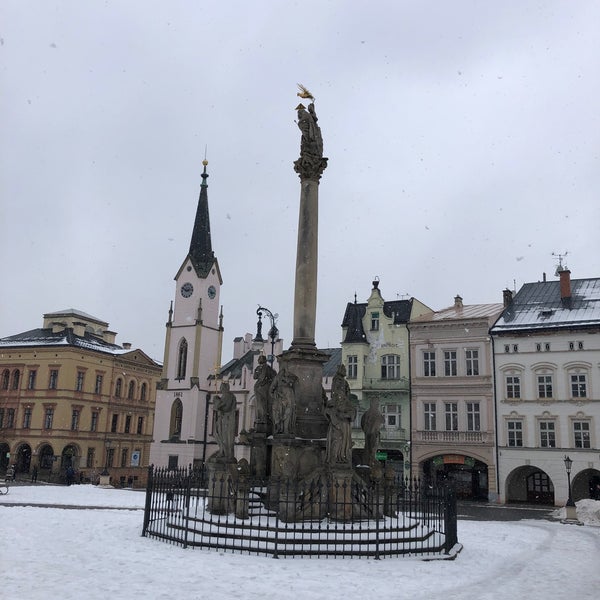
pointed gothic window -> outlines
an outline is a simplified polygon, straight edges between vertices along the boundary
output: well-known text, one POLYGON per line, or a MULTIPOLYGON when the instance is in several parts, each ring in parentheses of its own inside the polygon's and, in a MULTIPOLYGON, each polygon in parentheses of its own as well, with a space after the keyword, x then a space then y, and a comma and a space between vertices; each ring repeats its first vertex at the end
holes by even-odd
POLYGON ((187 353, 188 346, 187 342, 184 338, 180 341, 178 353, 177 372, 176 379, 179 380, 184 379, 186 375, 187 353))
POLYGON ((181 434, 182 417, 183 411, 183 406, 181 400, 177 399, 172 404, 170 421, 169 434, 169 439, 179 439, 181 434))

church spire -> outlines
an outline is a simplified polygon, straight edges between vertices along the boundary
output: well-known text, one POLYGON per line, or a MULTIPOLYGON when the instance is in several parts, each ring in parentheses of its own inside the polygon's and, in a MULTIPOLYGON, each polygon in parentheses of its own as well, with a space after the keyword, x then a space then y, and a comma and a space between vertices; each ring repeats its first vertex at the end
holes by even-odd
POLYGON ((202 278, 206 278, 215 260, 214 253, 212 249, 209 214, 208 204, 207 181, 208 176, 206 169, 208 162, 205 158, 202 162, 204 166, 200 193, 193 231, 189 251, 189 255, 197 275, 202 278))

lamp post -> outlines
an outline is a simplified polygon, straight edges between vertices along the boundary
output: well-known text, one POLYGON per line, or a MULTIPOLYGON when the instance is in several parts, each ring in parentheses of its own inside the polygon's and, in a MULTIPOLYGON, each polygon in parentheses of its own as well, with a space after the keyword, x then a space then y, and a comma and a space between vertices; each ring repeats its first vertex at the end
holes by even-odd
POLYGON ((268 316, 271 324, 271 327, 268 334, 271 344, 271 351, 269 359, 270 366, 273 367, 274 357, 274 346, 279 334, 278 328, 276 326, 276 319, 278 318, 278 314, 274 314, 267 308, 259 306, 256 312, 258 316, 257 329, 256 337, 252 340, 254 349, 262 349, 265 341, 262 335, 262 317, 264 312, 268 316))
POLYGON ((565 455, 564 460, 565 468, 567 473, 568 483, 568 499, 566 505, 566 518, 563 522, 570 523, 579 523, 577 516, 576 507, 572 497, 571 478, 571 472, 573 460, 567 455, 565 455))
POLYGON ((109 453, 112 446, 112 441, 109 439, 105 439, 105 459, 104 468, 100 475, 99 485, 104 486, 110 486, 110 475, 108 471, 108 463, 109 453))

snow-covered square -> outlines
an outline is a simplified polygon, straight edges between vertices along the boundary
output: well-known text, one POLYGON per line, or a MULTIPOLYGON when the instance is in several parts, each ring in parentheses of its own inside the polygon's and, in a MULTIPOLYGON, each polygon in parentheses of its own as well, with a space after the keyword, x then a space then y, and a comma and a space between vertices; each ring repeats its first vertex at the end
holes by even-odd
POLYGON ((600 502, 586 501, 578 502, 578 515, 584 526, 561 524, 559 509, 556 521, 530 520, 511 522, 459 520, 459 540, 464 547, 455 561, 425 561, 417 559, 354 560, 326 559, 279 559, 183 548, 141 537, 145 493, 131 490, 103 489, 89 485, 65 486, 12 486, 8 494, 0 497, 0 555, 1 597, 6 600, 72 599, 187 598, 284 600, 290 598, 329 599, 402 598, 421 599, 492 600, 504 598, 596 600, 600 586, 598 571, 600 551, 600 502))

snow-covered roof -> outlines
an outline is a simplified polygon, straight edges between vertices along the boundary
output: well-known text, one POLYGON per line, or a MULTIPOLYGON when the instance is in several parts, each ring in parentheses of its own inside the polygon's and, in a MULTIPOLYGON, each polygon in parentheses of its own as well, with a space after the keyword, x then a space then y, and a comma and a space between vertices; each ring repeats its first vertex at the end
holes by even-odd
POLYGON ((53 333, 51 329, 46 329, 40 328, 18 334, 0 339, 0 347, 4 348, 15 347, 36 347, 73 346, 88 350, 109 353, 115 355, 131 352, 131 349, 126 349, 116 344, 109 343, 94 335, 87 332, 82 336, 78 336, 73 333, 72 329, 66 329, 59 332, 53 333))
POLYGON ((561 298, 560 281, 530 283, 524 284, 492 328, 491 333, 499 333, 519 330, 554 329, 590 326, 600 324, 600 278, 574 280, 570 281, 571 294, 568 300, 561 298))
POLYGON ((70 316, 75 316, 87 320, 93 321, 98 324, 105 325, 103 326, 108 327, 108 323, 98 318, 77 309, 69 308, 63 310, 44 314, 44 318, 56 318, 70 316))
POLYGON ((437 311, 431 313, 427 313, 411 320, 412 323, 417 323, 437 321, 476 319, 485 319, 498 316, 502 310, 503 305, 498 302, 493 304, 481 304, 453 306, 437 311))

